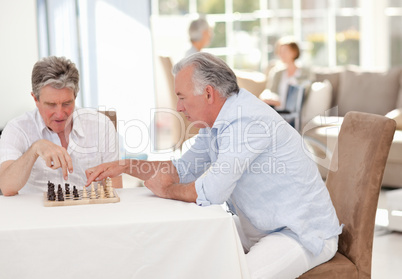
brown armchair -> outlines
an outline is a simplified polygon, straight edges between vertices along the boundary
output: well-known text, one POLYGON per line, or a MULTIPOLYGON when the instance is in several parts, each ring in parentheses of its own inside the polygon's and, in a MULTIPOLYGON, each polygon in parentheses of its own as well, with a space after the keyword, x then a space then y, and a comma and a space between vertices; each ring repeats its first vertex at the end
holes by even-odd
POLYGON ((371 278, 371 270, 372 250, 376 210, 385 166, 396 125, 395 121, 383 116, 358 112, 349 112, 345 116, 339 135, 337 145, 331 161, 331 167, 326 182, 330 195, 340 221, 345 225, 339 239, 338 251, 333 259, 314 268, 299 277, 303 279, 310 278, 371 278))
MULTIPOLYGON (((177 113, 177 115, 172 115, 172 113, 167 113, 167 114, 162 111, 159 116, 165 120, 170 120, 167 128, 171 131, 171 140, 173 145, 173 149, 181 149, 184 142, 185 141, 195 135, 198 134, 199 128, 193 126, 187 118, 181 113, 177 113)), ((170 107, 166 107, 174 112, 176 112, 177 97, 174 90, 174 77, 172 73, 173 63, 170 57, 164 56, 159 56, 160 61, 162 65, 164 74, 165 74, 167 80, 169 92, 169 101, 170 107)), ((161 106, 164 107, 165 105, 161 106)))

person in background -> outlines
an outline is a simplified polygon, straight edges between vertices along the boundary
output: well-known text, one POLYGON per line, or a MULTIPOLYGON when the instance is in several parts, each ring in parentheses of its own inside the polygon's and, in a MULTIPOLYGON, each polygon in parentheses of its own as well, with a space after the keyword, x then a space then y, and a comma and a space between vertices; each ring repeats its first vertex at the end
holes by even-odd
POLYGON ((186 52, 185 56, 189 56, 190 55, 198 52, 202 50, 202 49, 210 44, 212 37, 212 30, 206 19, 202 17, 198 19, 191 22, 188 31, 191 44, 191 48, 186 52))
POLYGON ((310 72, 308 68, 300 67, 297 66, 296 61, 300 56, 300 49, 297 43, 290 37, 282 37, 277 43, 276 50, 281 62, 270 71, 268 78, 266 90, 259 96, 261 100, 274 107, 278 110, 283 110, 286 102, 288 86, 291 85, 300 85, 309 80, 310 76, 310 72))
POLYGON ((156 195, 163 198, 172 199, 195 203, 200 206, 226 203, 233 215, 246 256, 251 278, 294 278, 314 267, 331 259, 337 251, 338 236, 342 230, 327 189, 315 163, 304 151, 301 136, 272 108, 264 103, 247 90, 239 88, 235 74, 222 60, 208 53, 201 52, 182 59, 173 69, 175 80, 175 92, 178 98, 177 110, 184 113, 189 120, 201 128, 191 148, 178 159, 170 161, 156 161, 124 160, 104 164, 87 170, 87 186, 92 182, 126 173, 144 180, 144 184, 156 195))
POLYGON ((63 180, 72 185, 82 187, 86 181, 85 170, 89 167, 98 165, 103 162, 107 162, 117 160, 119 151, 116 142, 116 131, 112 122, 105 115, 90 109, 78 109, 74 106, 79 88, 79 73, 74 63, 63 57, 50 56, 42 59, 35 64, 32 71, 32 96, 37 108, 18 117, 8 122, 2 133, 0 141, 0 189, 4 195, 10 196, 22 193, 47 191, 47 183, 62 184, 63 180))

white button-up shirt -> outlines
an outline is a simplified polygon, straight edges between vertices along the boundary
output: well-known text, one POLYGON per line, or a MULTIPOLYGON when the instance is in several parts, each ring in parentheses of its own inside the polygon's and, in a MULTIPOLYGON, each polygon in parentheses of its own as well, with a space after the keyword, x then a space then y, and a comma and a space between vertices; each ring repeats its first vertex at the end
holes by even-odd
MULTIPOLYGON (((64 181, 61 168, 54 170, 47 167, 45 162, 40 156, 36 161, 33 167, 29 178, 26 184, 18 193, 35 192, 42 192, 47 191, 47 181, 53 182, 56 186, 59 184, 69 183, 71 190, 75 185, 79 190, 85 185, 86 179, 85 170, 105 162, 118 160, 118 143, 116 130, 109 118, 93 109, 76 109, 73 114, 73 127, 69 137, 69 142, 67 150, 72 159, 73 165, 73 173, 69 174, 67 181, 64 181)), ((9 160, 16 160, 28 150, 33 143, 41 139, 45 139, 61 146, 60 139, 56 133, 47 128, 38 110, 38 108, 9 121, 2 133, 0 141, 0 164, 9 160)))

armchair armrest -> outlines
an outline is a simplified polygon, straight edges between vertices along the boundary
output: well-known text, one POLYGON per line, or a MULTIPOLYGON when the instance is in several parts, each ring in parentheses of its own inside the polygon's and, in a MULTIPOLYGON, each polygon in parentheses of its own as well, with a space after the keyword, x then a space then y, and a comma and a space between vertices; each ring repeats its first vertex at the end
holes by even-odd
POLYGON ((397 108, 387 113, 385 116, 396 121, 396 129, 398 130, 402 130, 402 108, 397 108))
POLYGON ((243 88, 247 90, 253 94, 258 97, 263 91, 265 89, 267 81, 266 76, 265 74, 258 72, 250 72, 238 70, 234 71, 237 77, 237 81, 240 88, 243 88))
POLYGON ((332 94, 332 85, 327 79, 322 82, 314 82, 311 86, 305 99, 302 110, 302 126, 303 126, 310 121, 315 117, 319 115, 324 115, 326 111, 327 111, 331 108, 332 94))

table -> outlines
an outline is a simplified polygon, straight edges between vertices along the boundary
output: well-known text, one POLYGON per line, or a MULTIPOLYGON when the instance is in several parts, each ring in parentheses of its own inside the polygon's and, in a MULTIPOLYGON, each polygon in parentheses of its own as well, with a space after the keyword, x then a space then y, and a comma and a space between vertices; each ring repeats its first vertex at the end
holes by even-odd
POLYGON ((150 279, 181 278, 185 279, 192 278, 249 278, 244 255, 233 219, 220 205, 199 208, 196 204, 158 198, 145 187, 116 190, 122 200, 118 203, 53 207, 44 207, 41 194, 22 194, 11 197, 0 196, 0 274, 0 278, 141 278, 150 279))

